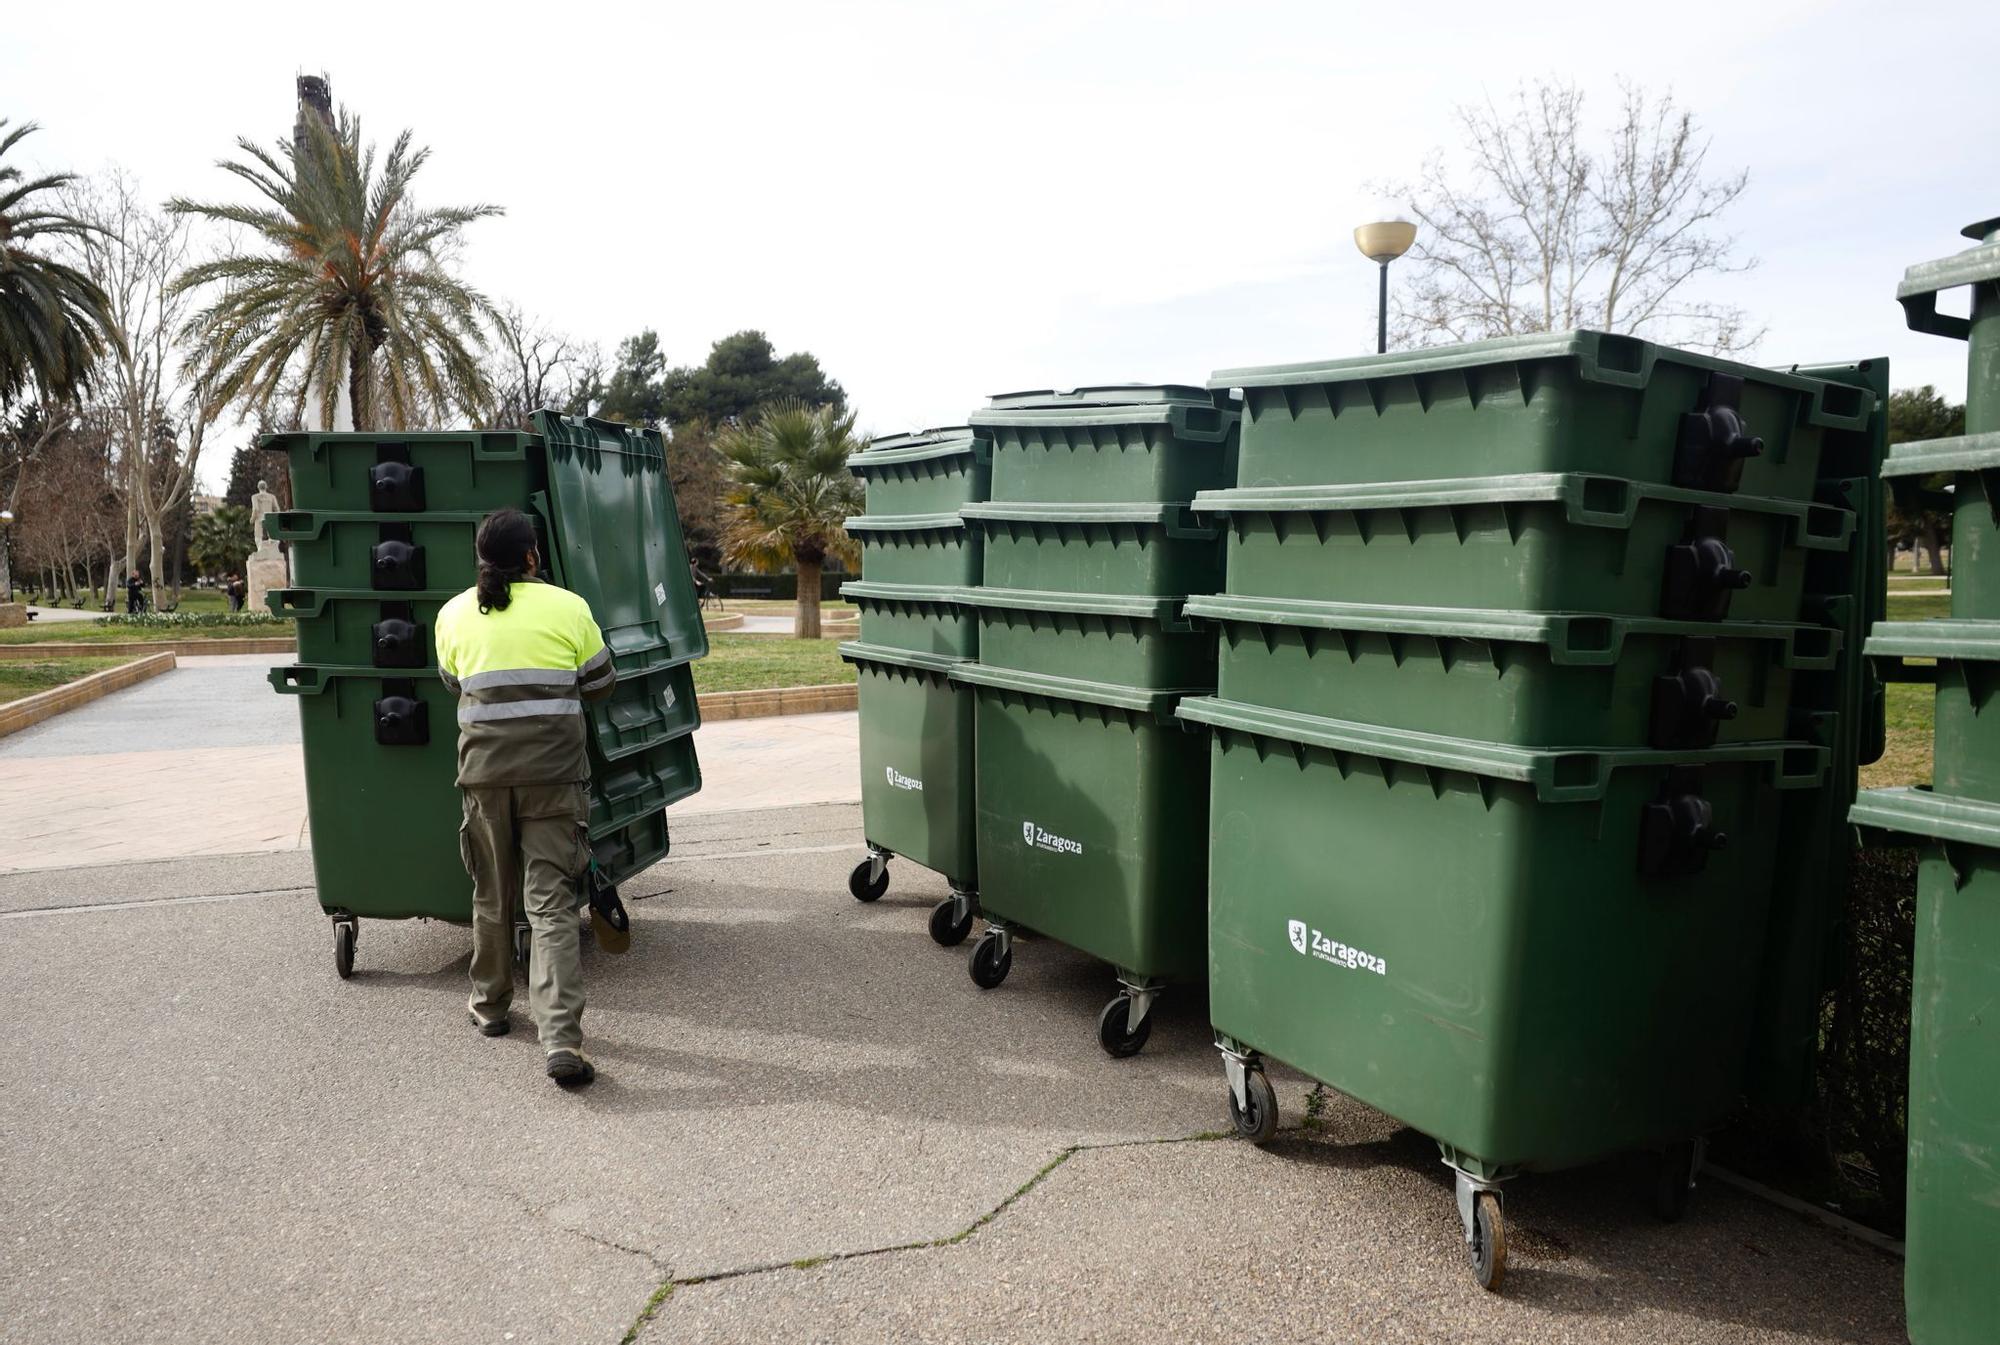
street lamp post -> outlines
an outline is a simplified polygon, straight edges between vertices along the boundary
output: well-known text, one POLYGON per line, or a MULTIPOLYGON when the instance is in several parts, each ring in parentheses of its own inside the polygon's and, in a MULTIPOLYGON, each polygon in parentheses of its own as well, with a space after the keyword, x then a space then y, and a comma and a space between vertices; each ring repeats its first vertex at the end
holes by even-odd
POLYGON ((1386 316, 1389 264, 1406 253, 1413 243, 1416 235, 1416 224, 1400 220, 1392 220, 1361 225, 1354 230, 1354 239, 1361 253, 1379 264, 1378 327, 1378 353, 1386 353, 1386 316))

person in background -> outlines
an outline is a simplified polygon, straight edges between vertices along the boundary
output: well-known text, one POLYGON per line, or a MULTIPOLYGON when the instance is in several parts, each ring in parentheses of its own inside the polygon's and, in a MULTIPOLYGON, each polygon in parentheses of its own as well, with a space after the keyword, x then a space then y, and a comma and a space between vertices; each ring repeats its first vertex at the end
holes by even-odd
POLYGON ((146 597, 139 573, 135 570, 130 573, 126 582, 126 614, 139 614, 145 610, 146 597))
POLYGON ((529 998, 550 1078, 568 1088, 589 1084, 596 1072, 582 1048, 581 1019, 584 1008, 576 887, 588 864, 589 771, 583 703, 608 697, 617 678, 609 650, 584 598, 543 582, 533 523, 520 512, 505 508, 485 517, 476 533, 477 585, 447 601, 435 621, 437 663, 445 687, 459 698, 458 784, 462 794, 461 856, 474 885, 471 1021, 484 1036, 505 1035, 513 987, 511 911, 518 901, 532 930, 529 998))

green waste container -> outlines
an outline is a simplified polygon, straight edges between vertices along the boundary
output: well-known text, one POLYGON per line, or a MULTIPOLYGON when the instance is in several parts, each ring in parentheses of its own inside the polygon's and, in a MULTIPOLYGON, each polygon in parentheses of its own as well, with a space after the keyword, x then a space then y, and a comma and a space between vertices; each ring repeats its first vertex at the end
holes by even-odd
POLYGON ((2000 995, 2000 805, 1913 789, 1890 789, 1860 793, 1850 816, 1869 842, 1886 845, 1915 843, 1919 857, 1907 1120, 1908 1146, 1905 1294, 1908 1330, 1913 1345, 1988 1345, 1995 1333, 1992 1268, 2000 1254, 2000 1026, 1992 1008, 2000 995))
POLYGON ((478 575, 474 539, 484 512, 436 511, 420 514, 290 510, 265 516, 266 536, 289 544, 291 576, 298 587, 402 592, 439 591, 455 593, 473 586, 478 575))
POLYGON ((361 589, 274 589, 266 598, 274 615, 296 619, 297 657, 304 664, 409 669, 435 667, 435 622, 439 610, 457 591, 433 590, 399 593, 361 589))
POLYGON ((1199 388, 1176 385, 1082 388, 1073 393, 1033 392, 1000 395, 970 419, 975 430, 993 436, 991 498, 998 501, 1078 503, 1185 502, 1195 493, 1234 481, 1239 406, 1199 388))
POLYGON ((1476 1272, 1490 1287, 1505 1267, 1498 1182, 1517 1172, 1579 1164, 1624 1150, 1667 1145, 1662 1213, 1677 1214, 1699 1160, 1698 1137, 1726 1116, 1738 1099, 1776 855, 1780 789, 1817 787, 1827 767, 1824 749, 1792 744, 1739 745, 1703 752, 1534 750, 1201 699, 1182 701, 1179 715, 1212 731, 1208 919, 1210 1009, 1231 1079, 1230 1108, 1244 1134, 1267 1139, 1277 1117, 1258 1059, 1271 1055, 1435 1138, 1459 1178, 1459 1208, 1476 1272))
POLYGON ((434 918, 468 924, 471 916, 471 885, 457 846, 463 810, 456 784, 456 698, 446 691, 433 668, 398 671, 296 665, 274 668, 268 676, 276 691, 298 697, 315 876, 321 906, 336 919, 336 959, 352 970, 353 918, 434 918))
POLYGON ((1205 689, 1214 685, 1216 652, 1213 634, 1181 616, 1182 599, 1169 596, 1097 595, 981 587, 965 591, 964 598, 979 620, 979 658, 982 665, 1136 688, 1205 689))
POLYGON ((1960 232, 1977 245, 1946 258, 1909 267, 1897 291, 1910 329, 1967 341, 1968 358, 1966 428, 1972 436, 2000 430, 2000 282, 2000 217, 1974 222, 1960 232), (1936 299, 1941 291, 1969 286, 1972 291, 1968 317, 1938 313, 1936 299))
MULTIPOLYGON (((607 861, 634 862, 613 851, 596 855, 598 840, 620 834, 649 815, 662 814, 668 806, 699 791, 702 778, 691 737, 672 738, 615 760, 606 760, 593 750, 590 788, 592 804, 588 829, 601 873, 608 869, 607 861)), ((605 873, 607 880, 615 884, 631 876, 651 858, 628 870, 605 873)))
POLYGON ((1696 492, 1605 477, 1541 474, 1448 481, 1218 490, 1196 497, 1196 511, 1227 519, 1226 577, 1231 594, 1390 605, 1559 610, 1700 620, 1797 621, 1801 609, 1806 550, 1846 550, 1855 520, 1851 511, 1815 503, 1696 492))
POLYGON ((540 445, 534 436, 517 432, 465 431, 408 433, 303 432, 268 435, 259 440, 260 448, 286 453, 294 509, 314 511, 420 513, 434 510, 483 512, 504 507, 524 508, 539 478, 540 445))
POLYGON ((997 587, 1086 593, 1181 594, 1211 592, 1222 585, 1221 533, 1214 525, 1194 518, 1184 504, 1133 503, 1085 504, 989 502, 964 507, 960 514, 983 535, 984 582, 997 587))
POLYGON ((1942 793, 1989 803, 2000 803, 2000 707, 1994 696, 2000 689, 2000 621, 1950 620, 1877 623, 1867 640, 1866 655, 1886 665, 1886 680, 1935 684, 1933 787, 1942 793))
POLYGON ((840 656, 856 667, 864 834, 871 854, 850 876, 850 891, 864 902, 879 899, 887 887, 886 861, 899 855, 944 876, 953 893, 934 907, 929 926, 934 940, 947 947, 963 942, 974 920, 979 882, 974 815, 972 694, 952 683, 950 675, 964 660, 951 656, 851 642, 840 645, 840 656))
POLYGON ((1933 509, 1953 515, 1950 542, 1951 613, 1954 617, 2000 619, 2000 428, 1983 433, 1936 440, 1900 443, 1892 447, 1881 471, 1904 508, 1911 511, 1933 509), (1926 479, 1949 472, 1949 491, 1926 479))
POLYGON ((845 527, 862 549, 863 577, 872 582, 901 585, 964 586, 981 582, 979 538, 969 532, 963 519, 955 512, 928 515, 858 516, 847 519, 845 527))
POLYGON ((975 983, 990 990, 1007 977, 1017 930, 1047 936, 1113 965, 1122 989, 1098 1017, 1098 1042, 1115 1057, 1139 1051, 1151 1031, 1153 1000, 1168 983, 1198 980, 1204 970, 1205 855, 1208 835, 1207 791, 1202 785, 1202 736, 1172 717, 1177 691, 1135 689, 968 663, 952 670, 952 679, 975 689, 977 833, 981 872, 981 905, 992 925, 975 944, 968 967, 975 983))
POLYGON ((990 445, 970 428, 961 426, 873 439, 866 450, 848 459, 848 470, 864 482, 868 512, 877 515, 924 515, 950 512, 969 502, 986 499, 990 474, 990 445))
POLYGON ((839 592, 858 609, 860 644, 956 657, 971 657, 977 654, 978 626, 962 599, 963 589, 956 586, 875 583, 864 579, 845 583, 839 592))
POLYGON ((1748 623, 1701 623, 1563 613, 1398 607, 1214 595, 1188 599, 1186 613, 1220 628, 1217 695, 1224 700, 1435 733, 1538 747, 1648 746, 1670 748, 1787 738, 1793 672, 1833 668, 1841 647, 1841 634, 1827 627, 1748 623))
POLYGON ((1211 389, 1242 388, 1245 408, 1238 483, 1250 487, 1373 483, 1536 473, 1594 473, 1705 490, 1810 499, 1825 431, 1864 425, 1873 405, 1860 388, 1685 352, 1626 336, 1574 331, 1505 338, 1336 361, 1221 370, 1210 379, 1211 389))

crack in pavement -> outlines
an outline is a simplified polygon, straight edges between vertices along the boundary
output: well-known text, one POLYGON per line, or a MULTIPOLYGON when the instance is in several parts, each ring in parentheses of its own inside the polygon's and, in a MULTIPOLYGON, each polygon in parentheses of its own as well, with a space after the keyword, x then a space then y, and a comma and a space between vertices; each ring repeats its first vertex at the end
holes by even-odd
POLYGON ((1077 1144, 1066 1147, 1015 1190, 963 1228, 945 1236, 787 1260, 753 1264, 700 1275, 664 1279, 620 1339, 619 1345, 633 1345, 665 1304, 682 1288, 784 1271, 809 1270, 833 1263, 903 1252, 936 1249, 964 1244, 1033 1191, 1077 1154, 1129 1148, 1211 1142, 1232 1137, 1232 1131, 1208 1131, 1185 1136, 1077 1144))

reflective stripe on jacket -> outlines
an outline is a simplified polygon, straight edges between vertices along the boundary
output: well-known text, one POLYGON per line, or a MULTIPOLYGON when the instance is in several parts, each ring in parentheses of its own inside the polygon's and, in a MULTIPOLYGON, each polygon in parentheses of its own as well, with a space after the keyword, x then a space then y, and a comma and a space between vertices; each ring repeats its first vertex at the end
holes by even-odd
POLYGON ((440 609, 435 631, 438 666, 446 687, 459 697, 458 783, 462 786, 565 784, 589 779, 582 701, 608 695, 616 679, 611 655, 586 601, 574 593, 533 579, 511 585, 509 606, 481 613, 476 588, 455 596, 440 609))

